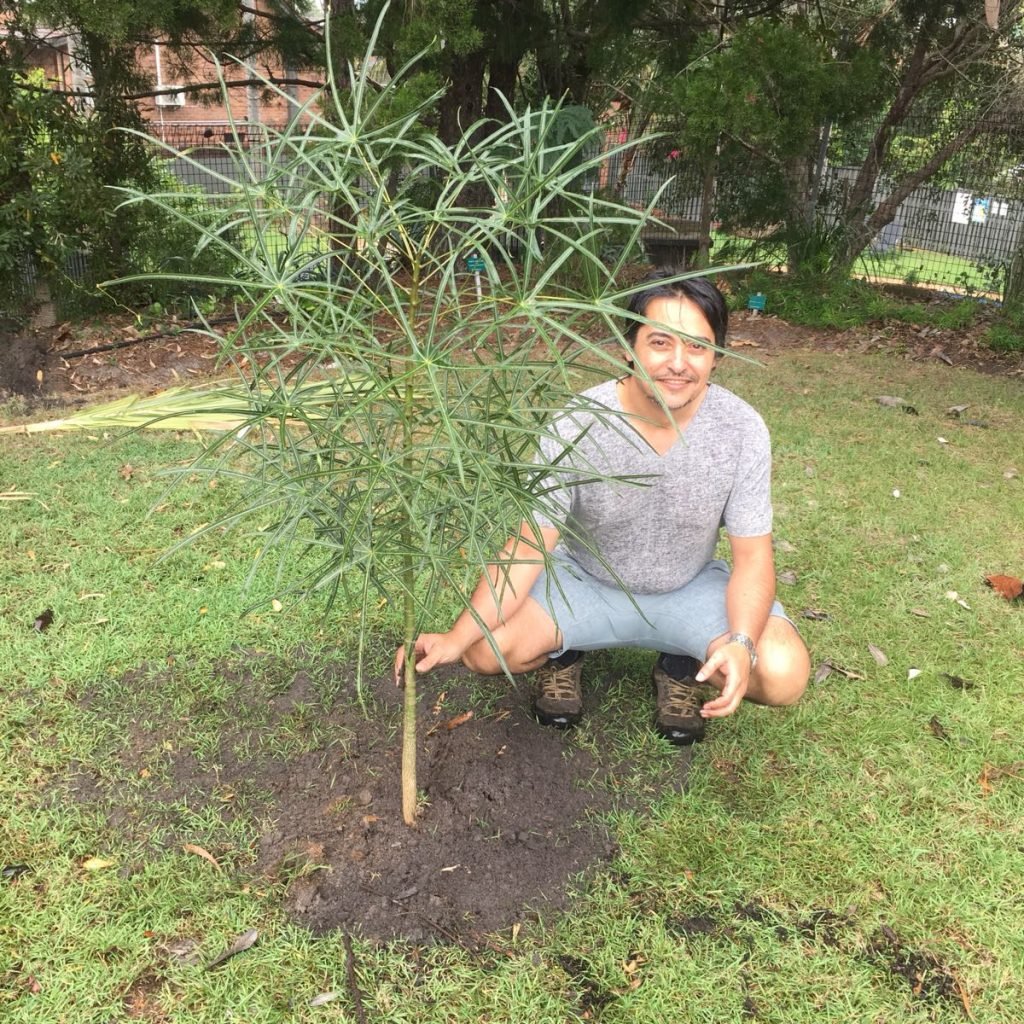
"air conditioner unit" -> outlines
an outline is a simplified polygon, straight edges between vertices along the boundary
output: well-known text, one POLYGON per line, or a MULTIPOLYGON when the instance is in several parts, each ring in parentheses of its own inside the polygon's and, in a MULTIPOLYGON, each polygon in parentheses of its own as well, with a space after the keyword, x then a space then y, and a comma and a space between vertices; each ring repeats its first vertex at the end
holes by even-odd
POLYGON ((179 91, 171 93, 165 93, 155 96, 156 105, 160 107, 183 107, 186 101, 186 97, 184 91, 179 91))

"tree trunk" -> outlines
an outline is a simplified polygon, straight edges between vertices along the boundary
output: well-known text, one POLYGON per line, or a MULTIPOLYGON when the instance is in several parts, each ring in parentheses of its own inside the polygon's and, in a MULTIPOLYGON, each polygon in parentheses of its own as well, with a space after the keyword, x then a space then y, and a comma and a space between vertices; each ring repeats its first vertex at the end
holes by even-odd
POLYGON ((450 87, 442 98, 439 113, 439 136, 446 145, 454 146, 470 128, 480 119, 482 111, 483 82, 485 63, 481 54, 472 54, 456 57, 452 63, 450 87))

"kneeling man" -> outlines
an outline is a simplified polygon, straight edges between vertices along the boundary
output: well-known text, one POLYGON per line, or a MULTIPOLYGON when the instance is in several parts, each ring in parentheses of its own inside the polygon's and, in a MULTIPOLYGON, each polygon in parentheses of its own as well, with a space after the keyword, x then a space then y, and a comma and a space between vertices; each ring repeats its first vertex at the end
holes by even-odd
MULTIPOLYGON (((460 660, 475 673, 494 674, 503 671, 492 642, 512 673, 536 670, 535 712, 542 723, 565 728, 579 722, 583 707, 581 683, 584 651, 633 645, 659 652, 651 674, 656 696, 655 729, 671 743, 688 744, 703 737, 707 720, 732 715, 744 698, 767 706, 797 703, 807 685, 810 658, 799 634, 776 599, 772 528, 770 437, 762 419, 750 405, 710 380, 719 354, 709 345, 725 346, 728 312, 720 291, 705 277, 673 282, 656 273, 631 301, 627 337, 633 350, 626 375, 585 391, 586 405, 564 412, 553 425, 557 436, 541 442, 541 459, 551 466, 547 512, 510 539, 472 595, 472 607, 493 635, 489 642, 474 615, 465 610, 447 633, 421 633, 414 646, 418 672, 460 660), (731 548, 731 567, 713 556, 723 527, 731 548), (553 553, 545 572, 540 549, 553 553)), ((396 655, 396 679, 404 660, 404 649, 396 655)))

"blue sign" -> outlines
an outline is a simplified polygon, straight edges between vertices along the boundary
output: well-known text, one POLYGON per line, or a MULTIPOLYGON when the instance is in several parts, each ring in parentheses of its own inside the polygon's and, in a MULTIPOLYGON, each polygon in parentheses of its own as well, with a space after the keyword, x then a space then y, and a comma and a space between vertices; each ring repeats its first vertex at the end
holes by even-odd
POLYGON ((766 296, 762 293, 758 292, 748 298, 747 306, 748 310, 757 311, 764 311, 766 304, 766 296))
POLYGON ((466 260, 467 269, 475 273, 483 272, 486 268, 485 260, 475 253, 474 253, 467 257, 466 260))

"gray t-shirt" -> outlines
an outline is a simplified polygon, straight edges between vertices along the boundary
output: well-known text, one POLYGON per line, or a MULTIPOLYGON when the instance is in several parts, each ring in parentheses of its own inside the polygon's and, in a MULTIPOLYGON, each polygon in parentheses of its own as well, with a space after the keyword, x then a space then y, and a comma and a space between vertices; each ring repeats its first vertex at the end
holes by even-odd
POLYGON ((680 438, 664 456, 658 455, 624 417, 615 381, 608 381, 581 394, 587 408, 565 412, 552 425, 554 436, 541 439, 539 461, 552 467, 545 481, 547 514, 537 516, 539 524, 562 530, 561 544, 586 571, 601 581, 638 593, 664 593, 686 585, 713 557, 721 526, 735 537, 754 537, 772 532, 770 438, 762 418, 751 406, 724 388, 710 383, 706 396, 680 438), (566 452, 565 444, 575 441, 575 446, 566 452))

